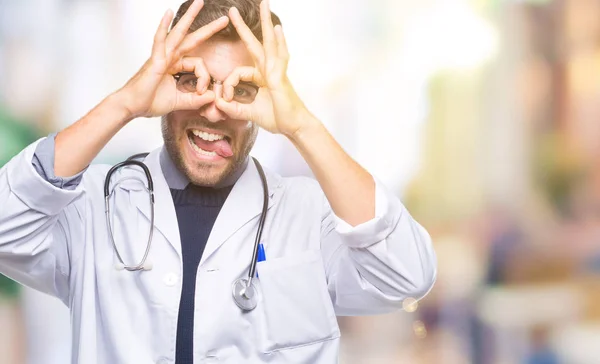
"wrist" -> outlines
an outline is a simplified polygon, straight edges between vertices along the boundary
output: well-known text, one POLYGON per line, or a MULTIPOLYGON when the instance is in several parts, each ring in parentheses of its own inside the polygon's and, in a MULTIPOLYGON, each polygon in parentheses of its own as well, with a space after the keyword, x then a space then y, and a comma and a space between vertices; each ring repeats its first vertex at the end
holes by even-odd
POLYGON ((326 132, 326 130, 323 124, 311 114, 307 111, 299 118, 303 121, 298 123, 299 127, 292 133, 285 136, 295 144, 301 143, 302 141, 321 133, 326 132))
POLYGON ((129 97, 125 93, 121 91, 117 91, 106 98, 103 103, 107 108, 111 110, 122 125, 126 125, 130 121, 137 117, 136 113, 128 106, 130 104, 128 103, 129 97))

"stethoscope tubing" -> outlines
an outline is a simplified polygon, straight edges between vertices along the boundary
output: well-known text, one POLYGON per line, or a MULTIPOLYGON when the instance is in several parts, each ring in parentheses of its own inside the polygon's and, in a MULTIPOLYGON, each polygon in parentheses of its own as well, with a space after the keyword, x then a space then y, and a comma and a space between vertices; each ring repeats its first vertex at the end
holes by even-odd
MULTIPOLYGON (((112 245, 120 264, 120 268, 129 271, 139 271, 148 269, 146 262, 151 248, 154 229, 155 211, 154 205, 155 205, 153 181, 151 174, 146 164, 134 159, 148 155, 146 154, 139 154, 131 157, 124 161, 113 166, 107 173, 104 184, 105 212, 110 237, 112 245), (116 187, 125 180, 130 179, 141 180, 137 178, 124 178, 118 181, 110 188, 110 181, 114 173, 119 169, 130 165, 133 166, 139 166, 143 170, 147 180, 147 188, 145 188, 149 195, 149 200, 151 207, 150 230, 146 249, 143 257, 137 265, 130 266, 125 264, 120 254, 114 238, 113 229, 110 220, 110 205, 109 200, 116 187)), ((253 284, 253 280, 256 274, 259 246, 261 241, 267 214, 269 193, 268 192, 268 186, 263 168, 256 158, 252 158, 257 168, 261 181, 263 189, 263 204, 255 239, 251 261, 249 266, 247 279, 241 278, 233 282, 233 298, 237 305, 242 309, 248 311, 255 308, 257 301, 256 294, 253 284), (238 290, 235 287, 240 284, 246 287, 238 290)))

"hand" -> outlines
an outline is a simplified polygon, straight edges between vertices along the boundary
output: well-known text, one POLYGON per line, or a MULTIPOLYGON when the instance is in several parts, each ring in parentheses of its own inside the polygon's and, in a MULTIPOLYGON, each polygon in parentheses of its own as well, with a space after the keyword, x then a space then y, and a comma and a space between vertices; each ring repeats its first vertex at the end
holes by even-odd
POLYGON ((169 25, 174 17, 172 11, 168 10, 163 17, 154 38, 154 42, 151 56, 137 73, 116 94, 132 118, 161 116, 176 110, 185 110, 198 109, 207 104, 214 101, 216 95, 211 91, 207 91, 210 80, 208 73, 201 58, 182 56, 227 26, 229 20, 226 16, 218 19, 188 35, 187 33, 191 24, 203 6, 203 0, 195 0, 174 28, 168 33, 169 25), (178 90, 173 75, 182 71, 194 72, 198 78, 197 93, 186 93, 178 90))
POLYGON ((229 16, 241 39, 252 56, 255 67, 237 67, 223 83, 223 98, 216 98, 217 107, 234 119, 249 120, 254 122, 267 131, 292 136, 307 123, 313 120, 309 112, 293 88, 287 76, 287 70, 289 55, 285 38, 280 25, 273 26, 268 0, 263 0, 260 6, 261 21, 263 37, 263 44, 261 44, 243 20, 236 8, 230 8, 229 16), (247 104, 232 101, 234 89, 240 81, 252 82, 261 87, 253 103, 247 104))

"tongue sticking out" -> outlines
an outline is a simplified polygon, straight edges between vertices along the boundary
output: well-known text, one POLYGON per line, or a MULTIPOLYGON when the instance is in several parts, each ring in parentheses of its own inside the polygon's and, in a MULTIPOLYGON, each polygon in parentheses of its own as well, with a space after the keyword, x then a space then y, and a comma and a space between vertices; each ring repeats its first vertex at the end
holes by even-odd
POLYGON ((198 137, 194 135, 193 138, 194 143, 200 148, 206 151, 211 152, 215 152, 220 156, 226 158, 232 156, 233 154, 230 144, 224 139, 216 141, 207 141, 198 137))

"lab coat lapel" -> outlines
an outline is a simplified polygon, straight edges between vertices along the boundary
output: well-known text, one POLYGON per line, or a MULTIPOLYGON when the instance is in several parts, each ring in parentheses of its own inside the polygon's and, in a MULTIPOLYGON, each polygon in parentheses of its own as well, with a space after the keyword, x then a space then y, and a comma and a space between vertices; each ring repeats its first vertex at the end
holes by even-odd
MULTIPOLYGON (((201 265, 230 237, 240 228, 253 219, 258 219, 263 207, 263 189, 261 179, 254 161, 250 158, 245 171, 240 177, 232 189, 219 214, 216 220, 206 245, 200 264, 201 265)), ((267 175, 267 183, 269 191, 269 209, 273 204, 273 198, 275 191, 279 186, 279 180, 274 176, 269 174, 265 171, 267 175)), ((251 245, 254 241, 254 235, 249 242, 251 245)))
MULTIPOLYGON (((154 224, 156 228, 166 239, 181 258, 181 247, 179 229, 176 213, 171 193, 161 168, 159 158, 160 148, 150 153, 143 161, 148 167, 153 180, 155 204, 154 208, 155 212, 155 217, 154 224)), ((146 191, 132 191, 132 201, 142 213, 150 220, 151 216, 150 206, 146 191)))

